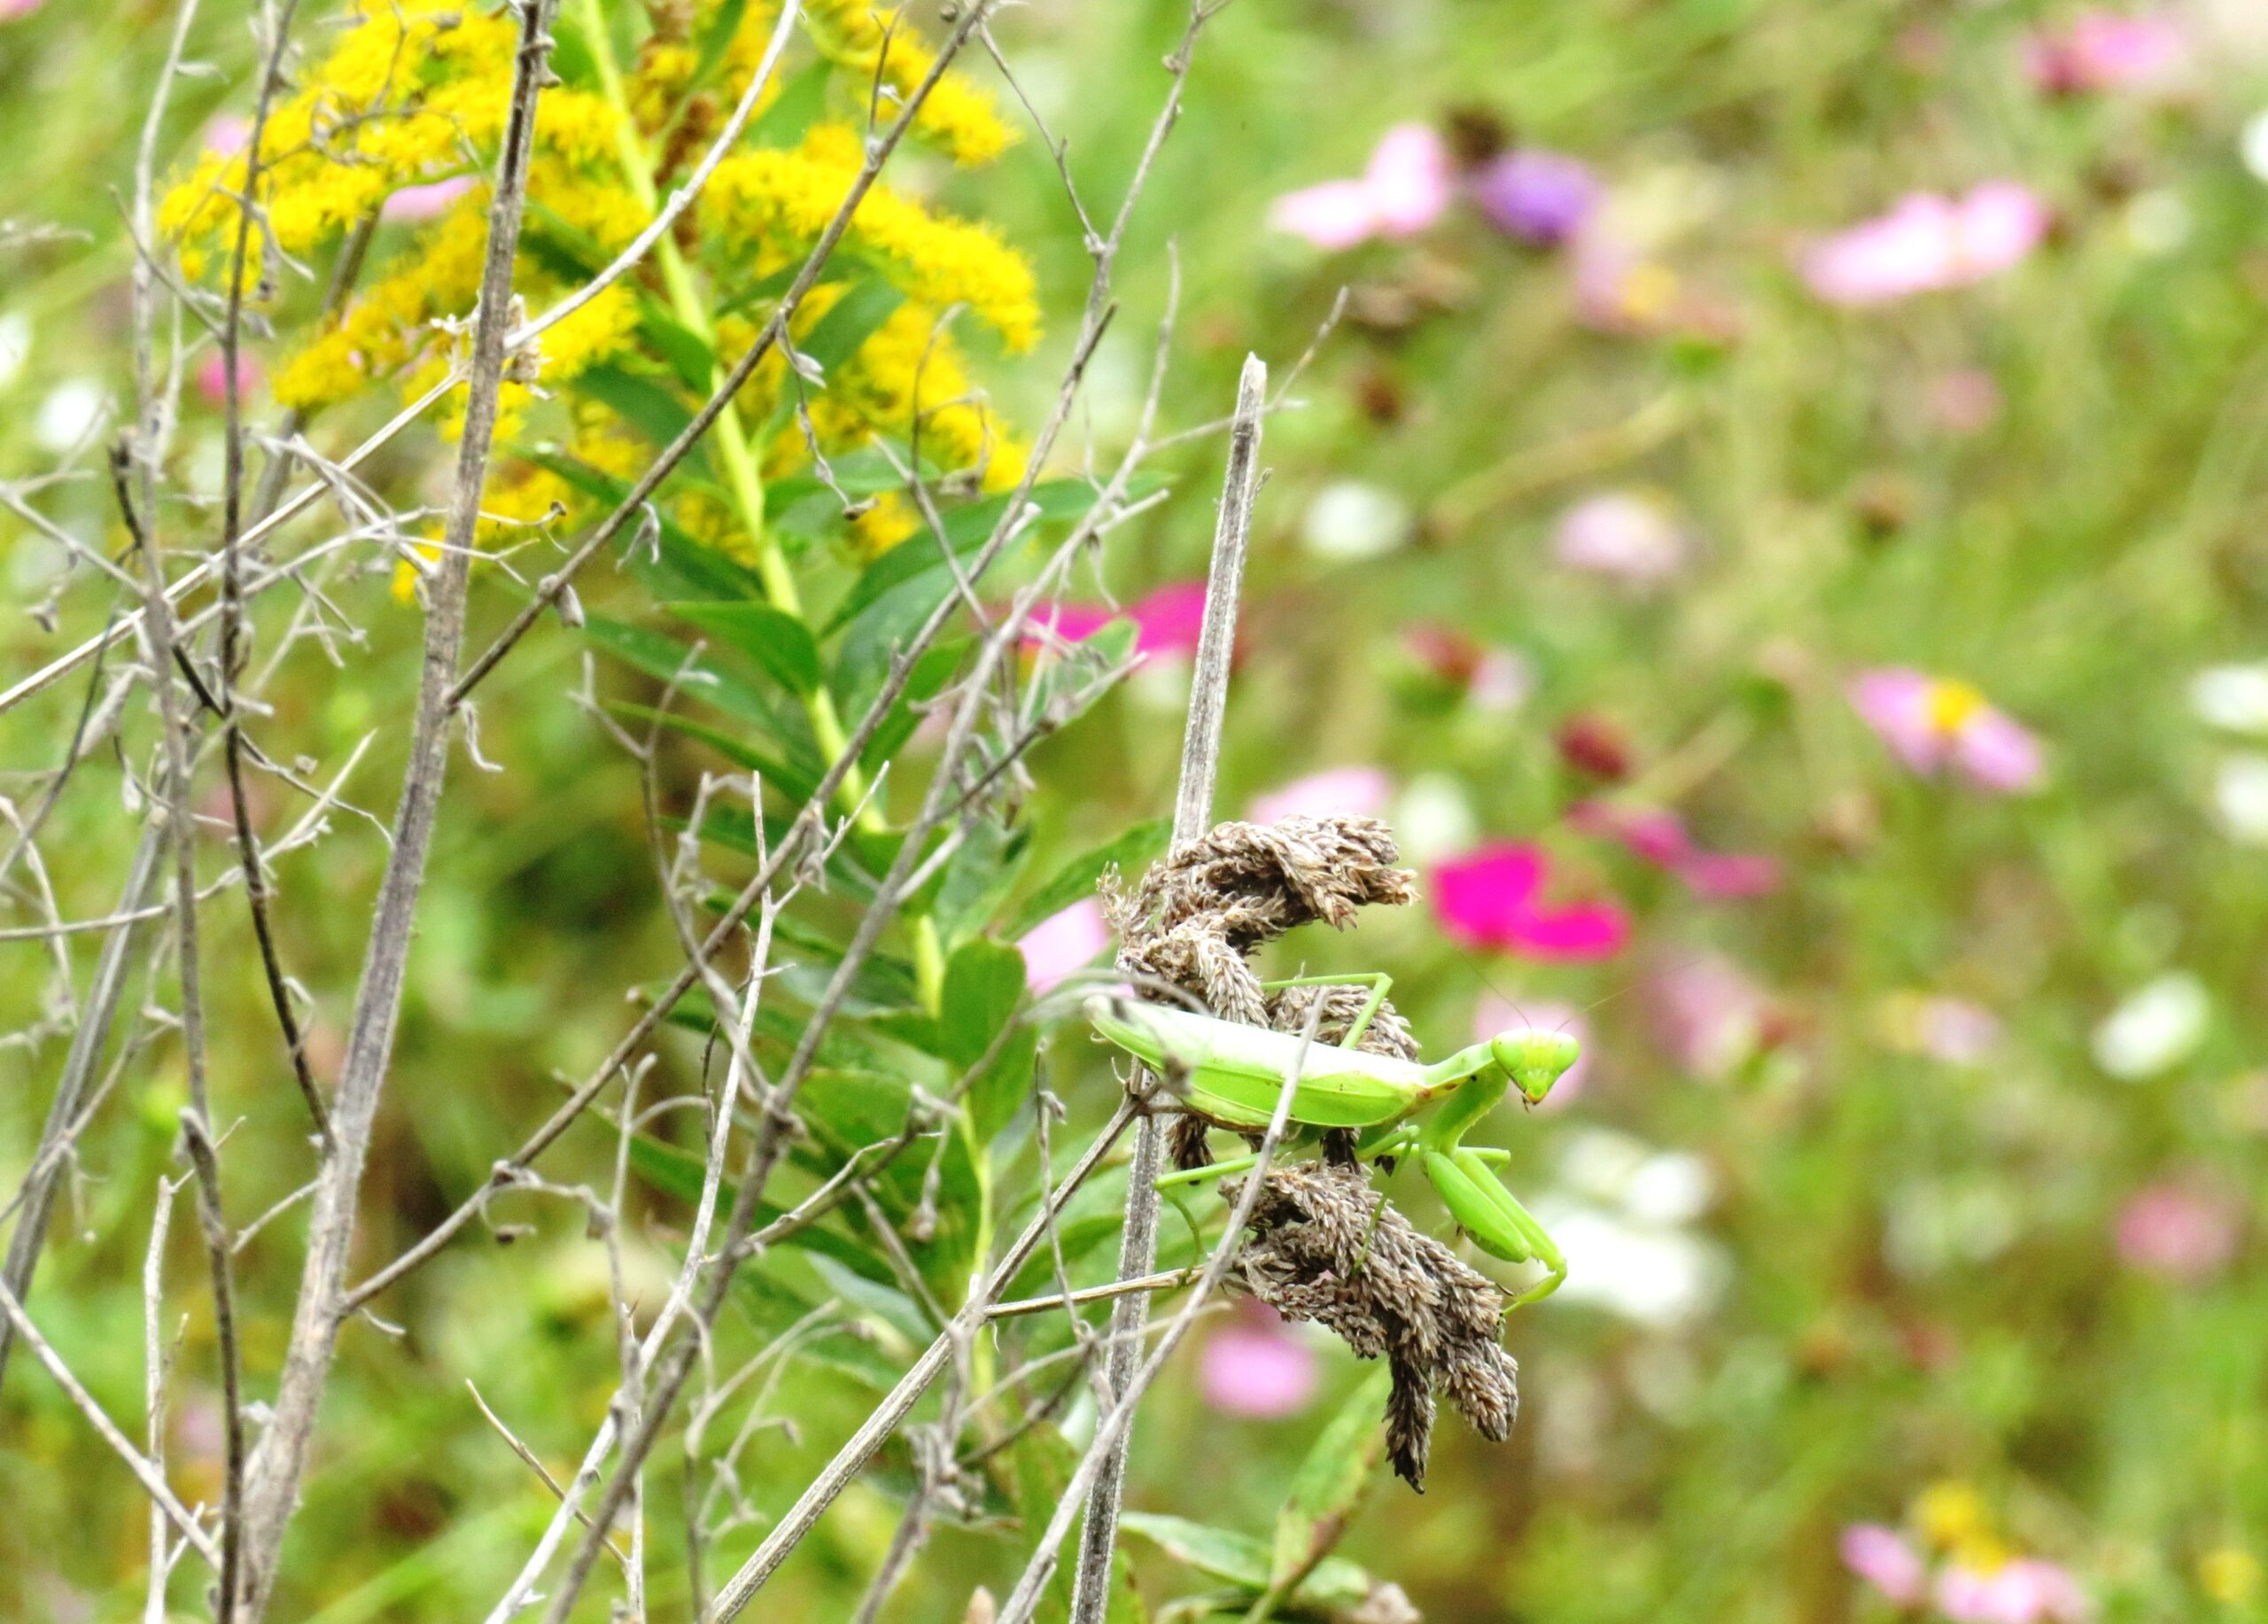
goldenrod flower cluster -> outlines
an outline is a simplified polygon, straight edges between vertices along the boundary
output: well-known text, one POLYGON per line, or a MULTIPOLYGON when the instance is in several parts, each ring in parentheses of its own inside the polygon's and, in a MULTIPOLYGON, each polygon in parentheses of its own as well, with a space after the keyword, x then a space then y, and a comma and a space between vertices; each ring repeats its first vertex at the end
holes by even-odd
MULTIPOLYGON (((269 112, 255 171, 248 152, 206 152, 164 199, 159 221, 191 279, 229 275, 245 192, 254 190, 262 219, 248 235, 246 288, 257 287, 271 252, 297 264, 380 212, 397 191, 462 175, 477 181, 428 222, 276 372, 278 401, 312 414, 385 383, 410 399, 446 376, 478 291, 487 242, 488 172, 509 99, 517 38, 512 19, 458 0, 383 0, 346 27, 269 112)), ((797 385, 823 450, 863 447, 876 433, 918 445, 925 463, 978 472, 994 488, 1021 475, 1024 454, 983 402, 954 332, 980 322, 1012 352, 1036 341, 1039 317, 1030 264, 992 230, 878 185, 864 199, 829 270, 793 325, 806 337, 858 277, 884 278, 905 299, 817 389, 797 385)), ((659 8, 614 97, 598 82, 549 87, 540 102, 527 233, 516 288, 536 311, 579 284, 579 271, 620 250, 650 219, 640 196, 666 195, 745 89, 778 17, 777 4, 748 4, 731 38, 717 49, 722 0, 659 8), (625 154, 656 154, 634 184, 625 154)), ((839 208, 865 158, 858 128, 872 102, 887 119, 936 60, 891 13, 852 0, 805 0, 809 42, 834 69, 827 113, 781 144, 744 145, 719 166, 675 241, 720 307, 748 284, 800 262, 839 208)), ((639 433, 571 385, 602 362, 639 373, 695 400, 649 341, 655 318, 715 331, 720 366, 759 331, 767 305, 694 322, 671 308, 650 261, 543 335, 539 385, 507 385, 499 431, 509 442, 544 397, 564 396, 568 455, 634 472, 639 433)), ((951 73, 930 90, 913 133, 962 166, 989 162, 1014 141, 988 93, 951 73)), ((534 467, 503 471, 484 506, 494 518, 526 522, 586 499, 548 472, 534 467)), ((863 551, 889 545, 915 527, 911 505, 885 500, 856 524, 851 540, 863 551)), ((750 423, 776 423, 786 369, 773 356, 742 398, 750 423)), ((726 546, 745 547, 729 516, 686 498, 679 517, 726 546)), ((757 452, 768 474, 808 458, 800 427, 789 424, 757 452)))

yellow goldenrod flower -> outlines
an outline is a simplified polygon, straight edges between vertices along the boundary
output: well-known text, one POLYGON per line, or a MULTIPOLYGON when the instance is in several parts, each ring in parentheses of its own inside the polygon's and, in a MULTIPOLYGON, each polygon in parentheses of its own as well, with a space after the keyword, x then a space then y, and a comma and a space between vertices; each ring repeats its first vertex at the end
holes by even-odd
POLYGON ((1992 1538, 1992 1520, 1985 1498, 1972 1484, 1954 1479, 1930 1484, 1914 1501, 1910 1513, 1912 1522, 1925 1542, 1942 1551, 1953 1552, 1992 1538))
POLYGON ((2228 1606, 2249 1606, 2261 1598, 2267 1587, 2261 1560, 2247 1550, 2226 1545, 2209 1551, 2200 1558, 2196 1567, 2199 1585, 2210 1598, 2228 1606))

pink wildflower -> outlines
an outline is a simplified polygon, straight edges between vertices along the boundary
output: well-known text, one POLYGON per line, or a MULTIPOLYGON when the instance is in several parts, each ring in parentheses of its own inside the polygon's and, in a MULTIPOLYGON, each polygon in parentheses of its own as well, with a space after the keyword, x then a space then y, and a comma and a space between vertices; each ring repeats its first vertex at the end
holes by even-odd
POLYGON ((1858 713, 1911 769, 1930 776, 1952 765, 1980 787, 2000 793, 2021 793, 2037 787, 2044 773, 2043 755, 2037 739, 2025 728, 1988 703, 1976 689, 1965 683, 1932 678, 1911 668, 1888 667, 1864 671, 1849 684, 1848 697, 1858 713))
POLYGON ((1074 974, 1089 967, 1109 946, 1110 937, 1099 901, 1090 897, 1045 919, 1018 941, 1017 947, 1026 961, 1028 986, 1035 996, 1044 994, 1074 974))
POLYGON ((2052 94, 2074 95, 2124 89, 2143 89, 2163 86, 2179 74, 2187 57, 2187 41, 2181 25, 2170 14, 2125 16, 2101 9, 2080 12, 2060 30, 2043 30, 2030 36, 2025 44, 2025 66, 2035 85, 2052 94))
POLYGON ((1137 650, 1148 655, 1192 654, 1196 649, 1200 633, 1206 590, 1204 582, 1193 581, 1161 587, 1124 610, 1115 610, 1106 607, 1060 603, 1043 605, 1034 610, 1031 618, 1036 626, 1051 627, 1058 638, 1068 642, 1081 642, 1119 618, 1133 618, 1138 627, 1137 650))
MULTIPOLYGON (((207 354, 194 375, 194 384, 199 397, 216 410, 225 408, 227 397, 227 371, 221 353, 216 346, 207 354)), ((237 383, 240 401, 258 386, 262 373, 256 361, 248 352, 239 349, 237 360, 237 383)))
POLYGON ((1296 780, 1267 795, 1254 797, 1247 812, 1251 822, 1267 824, 1293 814, 1317 816, 1341 814, 1371 817, 1381 816, 1393 795, 1393 782, 1386 772, 1375 766, 1353 765, 1330 769, 1296 780))
POLYGON ((437 218, 478 183, 471 175, 462 175, 402 188, 392 192, 380 207, 380 219, 388 223, 421 222, 437 218))
POLYGON ((1460 690, 1480 711, 1495 713, 1518 710, 1532 694, 1537 679, 1530 662, 1512 649, 1483 646, 1456 627, 1438 623, 1421 623, 1407 627, 1402 637, 1402 649, 1415 662, 1449 689, 1460 690))
POLYGON ((1360 179, 1328 181, 1278 198, 1270 211, 1270 224, 1328 251, 1348 249, 1375 237, 1402 238, 1429 228, 1448 207, 1454 189, 1449 156, 1439 136, 1424 124, 1410 123, 1391 127, 1381 138, 1360 179))
POLYGON ((1918 1604, 1926 1593, 1927 1577, 1923 1558, 1902 1535, 1890 1527, 1875 1524, 1855 1524, 1844 1529, 1837 1545, 1845 1566, 1897 1606, 1908 1609, 1918 1604))
POLYGON ((1569 824, 1583 832, 1616 840, 1641 859, 1680 877, 1699 895, 1713 899, 1728 899, 1762 895, 1776 889, 1781 878, 1778 861, 1765 854, 1714 852, 1703 850, 1694 843, 1681 816, 1670 810, 1588 801, 1576 804, 1568 813, 1569 824))
POLYGON ((1546 960, 1590 960, 1612 956, 1627 945, 1630 926, 1626 912, 1609 901, 1547 907, 1538 901, 1549 874, 1549 859, 1539 847, 1524 843, 1497 843, 1434 866, 1431 888, 1435 912, 1450 936, 1468 946, 1498 949, 1546 960))
POLYGON ((1276 1311, 1251 1297, 1239 1301, 1231 1321, 1208 1337, 1200 1355, 1200 1386, 1208 1405, 1225 1414, 1246 1418, 1268 1419, 1295 1414, 1313 1399, 1320 1376, 1314 1349, 1288 1328, 1276 1311))
POLYGON ((2240 1213, 2235 1202, 2171 1179, 2148 1185, 2131 1197, 2120 1210, 2116 1224, 2116 1244, 2122 1261, 2132 1268, 2179 1284, 2196 1284, 2218 1272, 2233 1255, 2237 1246, 2240 1213))
POLYGON ((1914 1010, 1915 1045, 1921 1053, 1946 1064, 1967 1066, 1980 1063, 1999 1043, 2001 1034, 2001 1022, 1989 1010, 1966 1000, 1947 997, 1930 997, 1921 999, 1914 1010))
POLYGON ((1936 1585, 1935 1604, 1954 1624, 2076 1624, 2089 1615, 2085 1596, 2070 1573, 2057 1564, 2037 1558, 2017 1558, 1984 1572, 1955 1563, 1940 1573, 1936 1585))
POLYGON ((1635 587, 1655 587, 1674 576, 1687 561, 1690 549, 1688 533, 1663 501, 1643 492, 1614 491, 1590 496, 1563 513, 1554 531, 1554 556, 1562 565, 1612 578, 1635 587))
POLYGON ((1992 373, 1978 368, 1961 368, 1941 374, 1930 384, 1929 400, 1930 414, 1942 427, 1955 434, 1974 434, 1992 426, 2002 410, 2002 395, 1992 373))
POLYGON ((41 8, 45 0, 0 0, 0 21, 11 20, 31 15, 41 8))
POLYGON ((1833 304, 1858 307, 1884 303, 1925 291, 1964 286, 2008 270, 2024 260, 2046 236, 2050 216, 2045 205, 2029 188, 2010 180, 1982 183, 1959 199, 1927 193, 1910 194, 1888 212, 1814 244, 1802 260, 1801 272, 1815 295, 1833 304))
POLYGON ((1762 991, 1740 967, 1723 957, 1712 955, 1674 963, 1651 975, 1643 985, 1648 1012, 1657 1041, 1675 1064, 1696 1076, 1713 1078, 1727 1076, 1757 1053, 1766 1041, 1769 1008, 1762 991))
POLYGON ((229 113, 218 113, 207 120, 203 131, 203 144, 209 152, 222 157, 232 156, 244 151, 249 144, 252 128, 252 121, 239 114, 229 113))

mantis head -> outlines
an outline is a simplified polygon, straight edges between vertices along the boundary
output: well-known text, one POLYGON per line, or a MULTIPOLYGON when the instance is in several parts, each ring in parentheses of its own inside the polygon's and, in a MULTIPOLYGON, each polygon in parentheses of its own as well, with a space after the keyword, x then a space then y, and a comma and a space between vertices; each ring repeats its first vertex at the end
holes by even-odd
POLYGON ((1558 1079, 1576 1062, 1581 1052, 1576 1037, 1563 1032, 1549 1032, 1532 1028, 1521 1028, 1499 1035, 1489 1045, 1495 1061, 1503 1068, 1525 1100, 1532 1106, 1544 1100, 1558 1079))

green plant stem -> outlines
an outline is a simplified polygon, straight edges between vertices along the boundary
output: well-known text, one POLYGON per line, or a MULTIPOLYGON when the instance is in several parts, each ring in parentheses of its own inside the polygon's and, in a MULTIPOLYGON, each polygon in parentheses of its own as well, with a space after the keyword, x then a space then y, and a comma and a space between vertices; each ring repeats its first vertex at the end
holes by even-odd
MULTIPOLYGON (((758 575, 773 606, 800 619, 804 614, 793 570, 765 524, 765 501, 759 463, 736 404, 727 404, 716 421, 717 448, 728 493, 751 542, 758 575)), ((653 161, 638 128, 599 0, 581 0, 579 8, 604 95, 614 113, 618 159, 635 201, 649 215, 658 212, 660 201, 653 180, 653 161)), ((674 316, 715 354, 715 330, 705 300, 677 243, 665 234, 655 245, 656 260, 674 316)), ((816 743, 824 757, 840 757, 847 748, 847 738, 830 693, 820 684, 803 697, 816 743)), ((880 806, 867 803, 865 777, 855 764, 843 775, 838 792, 839 802, 857 816, 859 828, 873 834, 886 831, 887 820, 880 806)), ((725 370, 712 362, 712 386, 721 386, 725 370)), ((920 926, 929 923, 926 916, 917 922, 917 957, 920 926)))

